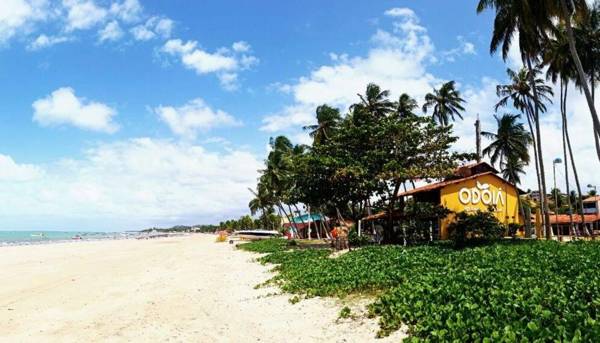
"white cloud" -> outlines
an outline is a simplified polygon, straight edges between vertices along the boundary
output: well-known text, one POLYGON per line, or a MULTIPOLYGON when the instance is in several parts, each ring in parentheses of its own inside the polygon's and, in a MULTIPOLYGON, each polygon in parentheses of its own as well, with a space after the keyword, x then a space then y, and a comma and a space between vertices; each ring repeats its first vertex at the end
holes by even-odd
POLYGON ((39 178, 43 175, 43 170, 37 166, 29 164, 19 164, 14 161, 11 157, 6 155, 0 154, 0 182, 17 182, 30 181, 39 178))
POLYGON ((128 23, 134 22, 138 21, 142 13, 143 9, 138 0, 125 0, 122 2, 116 2, 111 5, 109 10, 111 14, 124 21, 128 23))
POLYGON ((420 99, 439 81, 426 71, 427 64, 433 61, 432 57, 435 49, 425 29, 421 26, 414 12, 405 10, 396 10, 391 12, 399 20, 394 23, 394 33, 379 29, 371 38, 372 46, 366 56, 351 57, 345 54, 331 54, 333 64, 319 67, 313 70, 309 76, 301 77, 295 84, 287 85, 283 88, 290 90, 295 100, 294 104, 287 106, 279 113, 269 115, 263 119, 262 130, 272 132, 301 127, 314 121, 314 109, 324 103, 339 107, 344 111, 353 103, 357 101, 357 93, 363 92, 368 83, 373 82, 394 92, 393 97, 404 91, 420 99))
POLYGON ((454 62, 458 57, 466 55, 477 55, 476 49, 474 44, 468 41, 462 36, 457 36, 457 38, 459 45, 452 49, 444 51, 441 53, 444 59, 449 62, 454 62))
POLYGON ((39 21, 43 20, 47 17, 48 3, 46 0, 2 0, 0 3, 0 43, 4 43, 14 36, 18 33, 23 33, 29 30, 30 26, 39 21))
POLYGON ((207 105, 202 99, 197 98, 180 107, 166 106, 159 106, 154 110, 167 125, 169 126, 173 133, 186 138, 195 138, 199 131, 207 131, 213 128, 220 127, 233 126, 242 125, 233 116, 221 110, 214 110, 207 105))
POLYGON ((234 42, 232 45, 232 49, 237 52, 246 52, 250 51, 250 46, 247 42, 243 41, 237 41, 239 42, 234 42))
POLYGON ((67 23, 66 30, 69 31, 88 29, 104 21, 108 14, 108 11, 104 8, 99 6, 92 0, 63 0, 63 4, 67 11, 67 23))
POLYGON ((161 50, 161 52, 178 57, 186 68, 194 70, 199 75, 212 73, 216 73, 224 89, 229 90, 233 90, 237 88, 238 84, 238 72, 252 67, 260 62, 255 56, 242 53, 239 52, 245 49, 250 51, 250 46, 244 42, 244 46, 240 48, 240 42, 234 43, 235 48, 231 51, 227 48, 221 48, 213 53, 204 50, 198 47, 198 43, 195 41, 184 42, 179 39, 171 39, 165 43, 161 50))
POLYGON ((99 31, 99 40, 100 42, 109 41, 114 41, 118 40, 123 36, 123 32, 118 22, 114 20, 110 22, 103 28, 103 29, 99 31))
POLYGON ((159 36, 166 39, 170 37, 174 24, 173 20, 166 18, 160 18, 155 16, 147 20, 144 24, 138 25, 134 27, 130 30, 135 39, 141 41, 147 41, 159 36))
MULTIPOLYGON (((63 160, 41 165, 19 165, 13 175, 20 175, 25 169, 32 176, 19 182, 0 182, 0 200, 9 205, 0 207, 0 212, 5 224, 17 224, 16 229, 35 227, 38 220, 46 229, 99 229, 108 230, 137 229, 153 226, 214 222, 226 217, 236 216, 247 212, 247 204, 252 195, 246 189, 256 184, 257 172, 263 164, 252 154, 242 150, 233 150, 222 153, 210 151, 198 145, 146 138, 138 138, 118 142, 99 144, 85 151, 83 158, 72 160, 63 160)), ((11 158, 0 156, 0 181, 6 173, 4 166, 11 165, 11 158)), ((6 181, 14 179, 9 175, 6 181)))
POLYGON ((385 15, 392 17, 416 17, 416 15, 413 10, 412 10, 408 8, 393 8, 384 12, 385 15))
POLYGON ((41 34, 33 41, 27 46, 27 49, 32 50, 38 50, 52 46, 60 43, 67 42, 71 40, 69 37, 63 36, 48 36, 44 34, 41 34))
POLYGON ((112 133, 118 130, 118 125, 113 122, 113 118, 117 113, 114 109, 104 104, 76 97, 74 90, 68 87, 64 87, 56 90, 46 97, 35 101, 32 105, 34 112, 33 120, 43 126, 51 126, 70 125, 87 130, 112 133))
POLYGON ((155 33, 153 32, 144 25, 140 25, 133 27, 130 31, 136 40, 143 41, 151 40, 155 37, 155 33))

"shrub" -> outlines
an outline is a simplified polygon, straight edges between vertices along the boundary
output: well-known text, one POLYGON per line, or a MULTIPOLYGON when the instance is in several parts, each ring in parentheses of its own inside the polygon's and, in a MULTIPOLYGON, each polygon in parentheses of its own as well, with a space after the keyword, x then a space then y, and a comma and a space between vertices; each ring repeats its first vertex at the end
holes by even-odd
POLYGON ((475 213, 463 212, 456 213, 455 221, 451 223, 448 227, 451 239, 454 243, 456 247, 462 247, 469 243, 486 242, 498 239, 502 237, 502 233, 505 231, 503 226, 494 215, 493 210, 491 208, 486 211, 476 211, 475 213))
POLYGON ((363 234, 364 235, 359 236, 357 231, 355 227, 351 227, 353 228, 349 231, 348 237, 348 241, 351 247, 358 247, 368 245, 370 242, 370 238, 367 236, 363 234))

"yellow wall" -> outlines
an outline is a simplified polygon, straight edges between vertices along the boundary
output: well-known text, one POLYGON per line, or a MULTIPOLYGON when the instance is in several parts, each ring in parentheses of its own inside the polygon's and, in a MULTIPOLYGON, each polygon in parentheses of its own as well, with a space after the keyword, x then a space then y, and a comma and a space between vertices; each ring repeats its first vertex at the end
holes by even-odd
MULTIPOLYGON (((441 189, 440 196, 440 201, 441 205, 454 212, 470 211, 474 212, 478 210, 486 211, 488 206, 485 203, 495 204, 496 208, 495 214, 499 221, 504 224, 515 223, 522 223, 519 213, 518 200, 518 194, 515 187, 492 175, 484 175, 477 178, 468 180, 455 184, 449 185, 441 189), (501 194, 501 198, 498 198, 498 194, 501 194), (490 185, 487 189, 485 185, 490 185)), ((448 239, 449 234, 447 230, 448 224, 454 220, 454 215, 452 214, 442 220, 441 219, 440 232, 442 239, 448 239)))

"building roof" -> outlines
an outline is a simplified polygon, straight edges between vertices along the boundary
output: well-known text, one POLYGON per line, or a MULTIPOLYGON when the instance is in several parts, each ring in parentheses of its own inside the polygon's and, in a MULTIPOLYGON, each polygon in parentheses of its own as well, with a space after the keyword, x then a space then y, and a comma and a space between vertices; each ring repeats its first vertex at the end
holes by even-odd
POLYGON ((496 174, 500 173, 493 166, 486 162, 476 162, 472 163, 466 164, 457 168, 455 172, 456 176, 462 177, 466 177, 487 172, 492 172, 496 174))
MULTIPOLYGON (((505 183, 510 184, 510 183, 497 175, 491 171, 481 173, 479 174, 475 174, 470 176, 457 179, 448 180, 434 183, 420 187, 397 194, 398 197, 403 196, 413 195, 419 193, 427 192, 437 190, 449 185, 460 183, 469 180, 488 175, 495 177, 505 183)), ((523 191, 517 188, 519 192, 523 193, 523 191)))
POLYGON ((583 200, 583 202, 596 202, 600 201, 600 196, 592 196, 590 197, 589 197, 583 200))
MULTIPOLYGON (((570 215, 566 214, 553 215, 554 214, 549 216, 550 220, 550 224, 570 224, 570 215)), ((600 220, 600 214, 584 214, 584 219, 585 223, 589 223, 594 222, 600 220)), ((573 214, 573 223, 581 223, 581 215, 577 214, 573 214)))

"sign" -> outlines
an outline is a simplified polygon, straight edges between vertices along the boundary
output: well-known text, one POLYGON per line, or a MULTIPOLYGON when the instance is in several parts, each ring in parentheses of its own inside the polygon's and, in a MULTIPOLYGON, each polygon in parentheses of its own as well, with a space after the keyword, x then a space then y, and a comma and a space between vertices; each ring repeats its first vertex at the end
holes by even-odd
POLYGON ((500 204, 504 206, 505 204, 505 197, 501 187, 497 189, 499 190, 493 191, 490 187, 490 185, 486 183, 482 184, 478 181, 476 183, 476 187, 472 188, 467 188, 465 187, 461 188, 458 194, 459 200, 463 205, 467 205, 471 204, 474 205, 481 203, 485 205, 496 205, 500 204))

